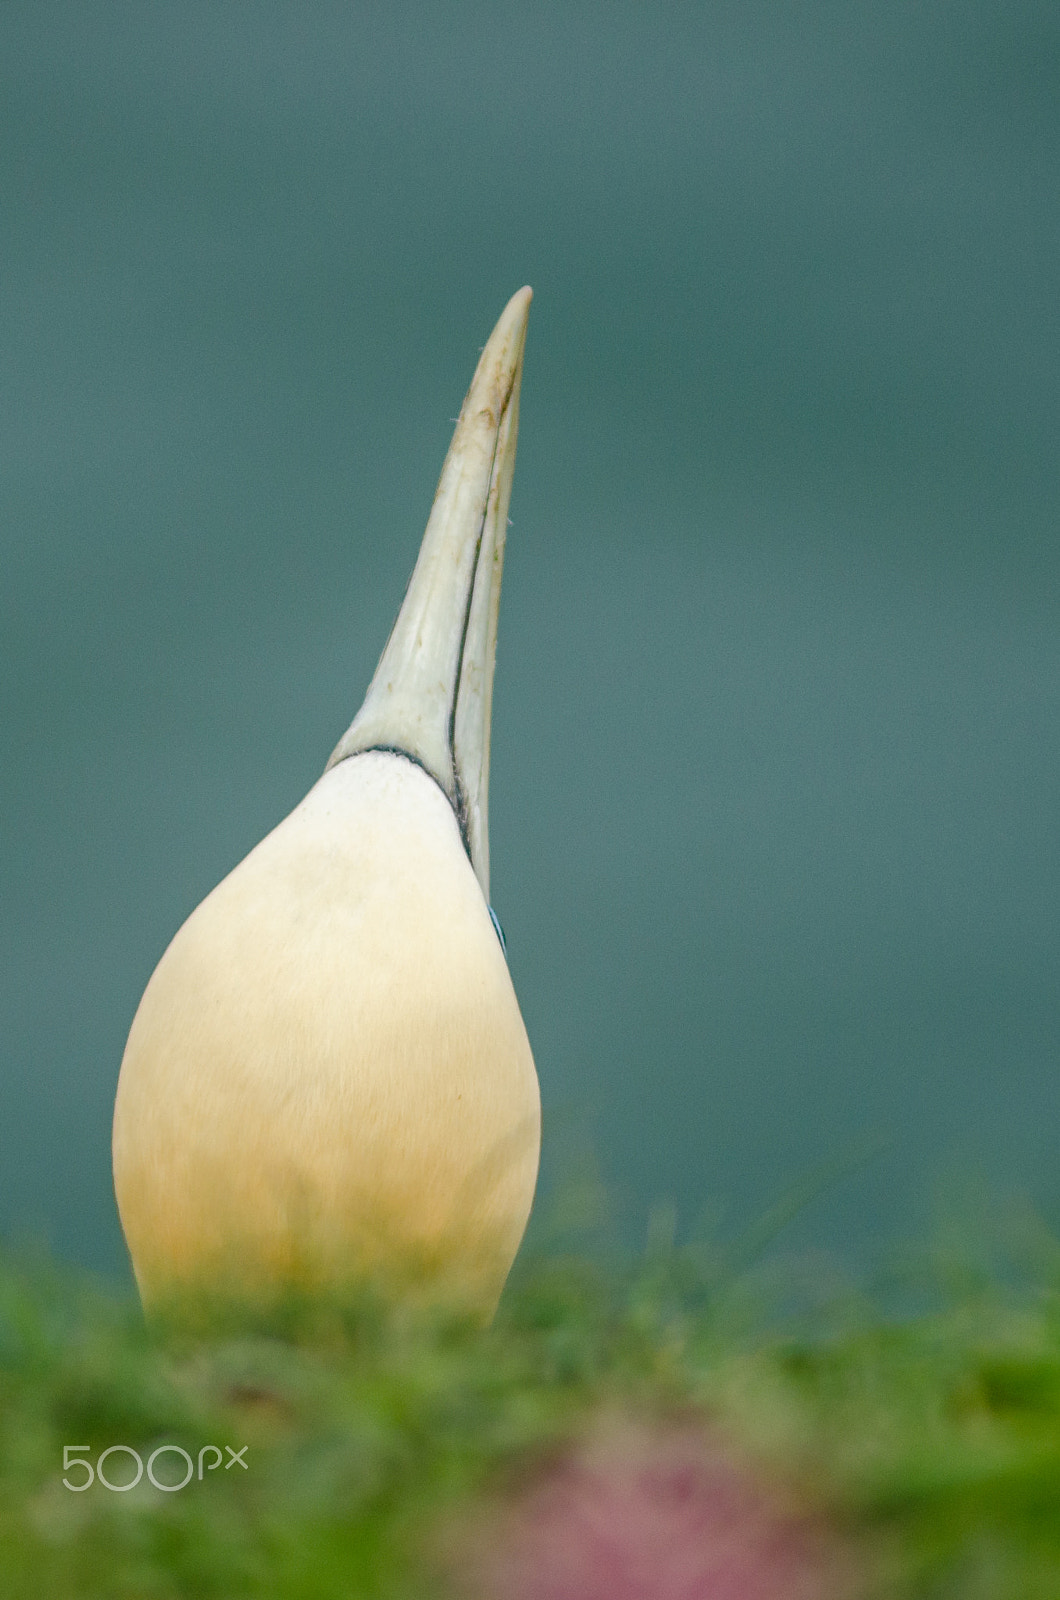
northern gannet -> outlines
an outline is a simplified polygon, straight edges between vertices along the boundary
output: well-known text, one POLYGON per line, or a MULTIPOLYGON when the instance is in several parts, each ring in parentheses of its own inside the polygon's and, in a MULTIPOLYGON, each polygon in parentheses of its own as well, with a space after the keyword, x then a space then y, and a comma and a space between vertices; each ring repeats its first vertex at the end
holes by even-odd
POLYGON ((513 296, 482 353, 449 448, 413 576, 364 703, 309 795, 199 904, 164 952, 135 1014, 121 1066, 113 1127, 113 1170, 122 1225, 145 1306, 183 1291, 278 1292, 288 1285, 342 1288, 367 1275, 492 1313, 525 1228, 537 1179, 541 1106, 534 1063, 489 898, 487 811, 491 703, 501 571, 516 446, 521 367, 531 290, 513 296))

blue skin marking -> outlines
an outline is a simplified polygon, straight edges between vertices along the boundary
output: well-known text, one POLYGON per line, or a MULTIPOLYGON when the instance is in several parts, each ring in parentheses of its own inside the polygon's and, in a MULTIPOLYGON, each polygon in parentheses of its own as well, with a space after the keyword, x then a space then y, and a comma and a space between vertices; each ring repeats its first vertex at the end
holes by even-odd
POLYGON ((506 940, 499 920, 491 905, 488 908, 490 918, 499 940, 502 950, 506 958, 506 940))

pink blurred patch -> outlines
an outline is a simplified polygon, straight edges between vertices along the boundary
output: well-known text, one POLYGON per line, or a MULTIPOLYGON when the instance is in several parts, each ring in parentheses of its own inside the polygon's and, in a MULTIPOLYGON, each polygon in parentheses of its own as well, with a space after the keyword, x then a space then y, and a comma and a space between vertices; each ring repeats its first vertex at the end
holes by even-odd
POLYGON ((458 1561, 461 1591, 480 1600, 841 1600, 853 1594, 851 1558, 825 1524, 699 1427, 691 1424, 646 1424, 626 1420, 606 1424, 510 1497, 503 1507, 477 1524, 458 1561))

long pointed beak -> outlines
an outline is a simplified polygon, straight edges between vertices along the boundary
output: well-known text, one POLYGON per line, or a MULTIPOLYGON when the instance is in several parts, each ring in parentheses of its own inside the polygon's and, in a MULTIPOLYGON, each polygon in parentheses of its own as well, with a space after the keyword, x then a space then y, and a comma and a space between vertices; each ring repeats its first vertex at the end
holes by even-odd
POLYGON ((449 797, 484 896, 489 900, 488 796, 491 709, 498 612, 508 509, 516 454, 520 381, 531 290, 527 286, 510 299, 482 353, 446 456, 420 553, 403 602, 362 707, 330 758, 328 766, 371 749, 395 750, 423 766, 449 797))

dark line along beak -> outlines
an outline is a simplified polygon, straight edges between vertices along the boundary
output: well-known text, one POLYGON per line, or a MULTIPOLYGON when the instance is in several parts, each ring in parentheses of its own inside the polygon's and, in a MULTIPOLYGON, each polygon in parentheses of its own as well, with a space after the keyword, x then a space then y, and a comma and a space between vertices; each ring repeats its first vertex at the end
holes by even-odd
POLYGON ((383 748, 402 752, 423 766, 446 793, 457 815, 466 848, 488 904, 489 894, 488 795, 491 708, 498 612, 509 502, 516 454, 520 379, 531 290, 523 287, 508 303, 483 351, 462 408, 442 471, 419 556, 400 610, 361 709, 329 760, 328 766, 366 750, 383 748))

